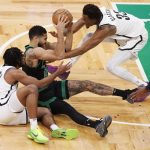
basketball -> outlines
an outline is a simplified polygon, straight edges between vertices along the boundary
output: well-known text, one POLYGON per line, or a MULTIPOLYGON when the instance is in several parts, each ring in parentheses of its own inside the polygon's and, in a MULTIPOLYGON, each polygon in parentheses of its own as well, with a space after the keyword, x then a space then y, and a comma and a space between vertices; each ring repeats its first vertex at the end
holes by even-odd
POLYGON ((57 25, 59 16, 61 16, 65 15, 67 17, 67 21, 69 21, 69 23, 73 21, 73 16, 72 15, 68 10, 64 9, 59 9, 55 11, 52 16, 52 22, 56 25, 57 25))

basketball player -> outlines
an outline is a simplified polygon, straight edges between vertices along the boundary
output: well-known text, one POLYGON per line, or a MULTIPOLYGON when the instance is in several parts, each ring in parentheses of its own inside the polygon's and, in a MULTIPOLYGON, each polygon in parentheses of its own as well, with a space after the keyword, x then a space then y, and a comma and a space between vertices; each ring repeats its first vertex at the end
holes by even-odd
POLYGON ((28 121, 28 115, 29 117, 30 125, 30 129, 27 136, 31 139, 38 143, 46 143, 48 140, 48 138, 44 136, 40 129, 39 128, 37 122, 37 117, 41 122, 42 124, 48 128, 52 129, 52 137, 62 137, 68 139, 72 139, 77 137, 79 132, 75 129, 67 129, 67 130, 59 128, 58 127, 54 122, 51 113, 48 109, 41 107, 37 108, 38 92, 38 88, 41 87, 45 86, 52 82, 58 75, 67 70, 71 67, 67 66, 62 66, 62 64, 61 64, 56 72, 50 76, 45 77, 41 80, 37 80, 37 79, 30 76, 27 76, 23 71, 19 69, 22 65, 23 54, 22 53, 18 48, 11 48, 6 50, 3 57, 4 61, 4 65, 0 67, 0 113, 1 111, 0 120, 0 124, 5 125, 11 125, 26 124, 28 121), (25 86, 21 88, 17 88, 18 82, 22 83, 25 86), (25 106, 27 108, 27 112, 25 108, 25 106))
MULTIPOLYGON (((39 89, 39 106, 50 108, 53 114, 65 114, 69 116, 72 120, 81 125, 88 126, 96 129, 96 130, 102 137, 106 135, 107 133, 107 129, 109 126, 111 122, 111 117, 107 116, 102 120, 97 121, 93 121, 89 119, 75 110, 74 108, 64 101, 64 99, 68 99, 72 96, 82 92, 87 91, 100 95, 110 95, 119 96, 123 98, 124 99, 126 99, 128 95, 133 91, 131 90, 121 90, 110 87, 102 84, 84 80, 85 81, 70 81, 65 80, 61 81, 55 81, 50 84, 49 85, 39 89)), ((37 46, 40 45, 44 45, 47 41, 47 31, 41 26, 33 26, 29 31, 29 35, 30 41, 29 45, 24 46, 26 50, 25 53, 25 65, 23 66, 23 70, 29 75, 34 77, 38 79, 42 79, 48 75, 48 73, 46 65, 46 61, 52 61, 57 57, 52 57, 52 60, 51 57, 51 50, 46 50, 40 47, 37 46)), ((52 50, 52 56, 56 55, 54 51, 56 50, 52 50)), ((62 29, 62 31, 57 33, 62 35, 58 37, 63 36, 62 29)), ((133 103, 133 101, 129 99, 128 101, 129 103, 133 103)), ((65 52, 65 47, 60 50, 65 52)), ((63 42, 62 45, 64 45, 63 42)))
MULTIPOLYGON (((56 60, 60 60, 64 55, 65 51, 64 52, 64 48, 66 51, 71 50, 72 44, 72 42, 73 36, 71 31, 69 32, 67 32, 65 41, 64 42, 63 30, 64 30, 66 25, 68 25, 68 31, 71 25, 67 20, 67 17, 63 16, 58 18, 58 24, 55 26, 58 33, 57 42, 52 43, 48 42, 47 41, 47 32, 44 32, 44 35, 43 32, 43 30, 38 30, 38 26, 34 28, 31 29, 31 32, 34 32, 34 35, 39 34, 41 34, 42 35, 41 38, 34 36, 34 43, 31 41, 31 42, 30 46, 34 47, 34 49, 36 52, 36 57, 42 57, 40 56, 44 57, 39 59, 43 59, 48 61, 46 62, 52 62, 56 60), (36 33, 38 32, 42 32, 42 33, 36 33), (39 39, 40 41, 40 42, 38 41, 39 39)), ((48 71, 51 73, 55 72, 58 68, 59 67, 55 67, 48 65, 48 71)), ((62 79, 63 79, 67 78, 70 72, 69 71, 57 76, 62 79)), ((29 36, 30 40, 32 40, 33 39, 33 34, 32 36, 29 32, 29 36)), ((33 66, 37 64, 37 61, 33 58, 34 59, 33 64, 33 66)), ((45 28, 44 31, 46 31, 45 28)), ((25 58, 28 59, 28 57, 25 58)), ((33 62, 28 62, 31 63, 33 62)))
MULTIPOLYGON (((134 75, 122 67, 121 66, 122 64, 131 59, 131 60, 137 58, 138 56, 138 52, 141 51, 147 42, 148 37, 148 33, 144 25, 144 22, 138 18, 132 15, 128 14, 124 12, 117 12, 113 10, 105 8, 106 7, 99 7, 95 5, 91 4, 88 4, 84 6, 83 10, 83 14, 82 18, 77 21, 73 26, 73 32, 77 32, 79 29, 85 25, 88 28, 94 25, 96 25, 97 29, 94 33, 90 33, 86 35, 79 45, 79 47, 73 50, 66 53, 65 54, 64 58, 67 58, 80 55, 84 53, 93 48, 103 41, 105 40, 106 41, 115 42, 119 47, 116 53, 107 64, 107 69, 112 73, 119 77, 129 81, 139 86, 142 85, 147 85, 146 83, 139 79, 134 75)), ((72 63, 75 63, 78 58, 79 60, 79 57, 77 57, 72 60, 72 63)), ((54 32, 53 35, 55 35, 54 32)))

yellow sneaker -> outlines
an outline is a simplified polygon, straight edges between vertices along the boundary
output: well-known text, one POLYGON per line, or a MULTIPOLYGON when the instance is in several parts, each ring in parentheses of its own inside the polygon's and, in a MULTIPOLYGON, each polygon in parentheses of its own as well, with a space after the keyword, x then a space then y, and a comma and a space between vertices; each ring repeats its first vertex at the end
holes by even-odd
POLYGON ((58 128, 60 129, 53 130, 51 136, 57 138, 64 138, 68 140, 75 139, 79 136, 79 133, 77 129, 68 129, 58 128))
POLYGON ((37 143, 39 143, 43 144, 49 141, 49 139, 45 136, 43 134, 41 130, 42 129, 37 128, 32 130, 31 129, 29 130, 27 136, 28 138, 33 140, 37 143))

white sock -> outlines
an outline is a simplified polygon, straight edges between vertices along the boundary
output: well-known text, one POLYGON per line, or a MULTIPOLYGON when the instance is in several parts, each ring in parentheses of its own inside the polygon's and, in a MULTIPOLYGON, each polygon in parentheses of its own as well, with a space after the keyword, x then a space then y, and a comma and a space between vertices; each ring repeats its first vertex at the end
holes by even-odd
POLYGON ((32 129, 36 129, 38 125, 37 120, 37 118, 32 118, 34 119, 29 119, 30 123, 30 128, 32 129))
POLYGON ((53 130, 59 129, 59 128, 56 124, 52 124, 51 126, 50 124, 50 129, 53 130))
POLYGON ((142 85, 147 86, 147 83, 137 78, 136 77, 134 81, 135 83, 135 84, 139 86, 142 85))

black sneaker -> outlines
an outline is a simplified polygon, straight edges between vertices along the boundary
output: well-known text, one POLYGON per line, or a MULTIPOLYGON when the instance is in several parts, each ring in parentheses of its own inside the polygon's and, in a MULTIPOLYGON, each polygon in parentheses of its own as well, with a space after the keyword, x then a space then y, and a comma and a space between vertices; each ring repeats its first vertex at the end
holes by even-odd
POLYGON ((100 119, 100 123, 98 123, 98 125, 96 127, 96 132, 98 132, 99 133, 101 137, 105 137, 107 135, 108 131, 109 130, 107 130, 110 125, 112 121, 112 117, 108 115, 106 116, 101 120, 100 119))

